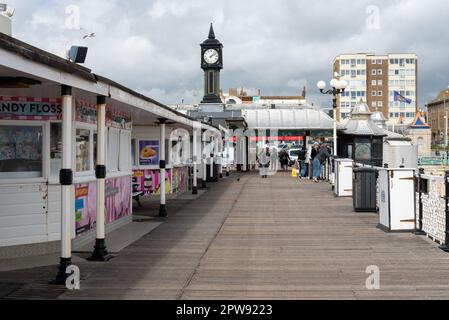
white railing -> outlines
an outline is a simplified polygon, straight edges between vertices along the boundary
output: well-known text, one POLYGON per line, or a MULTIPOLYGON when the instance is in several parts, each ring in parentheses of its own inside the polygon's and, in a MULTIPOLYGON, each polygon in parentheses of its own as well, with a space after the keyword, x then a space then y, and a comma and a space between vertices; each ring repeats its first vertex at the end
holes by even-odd
POLYGON ((447 223, 446 223, 448 216, 448 194, 446 194, 448 180, 447 180, 448 176, 436 176, 423 174, 423 169, 417 176, 417 181, 418 179, 416 194, 416 220, 417 230, 437 242, 446 247, 449 243, 447 223))

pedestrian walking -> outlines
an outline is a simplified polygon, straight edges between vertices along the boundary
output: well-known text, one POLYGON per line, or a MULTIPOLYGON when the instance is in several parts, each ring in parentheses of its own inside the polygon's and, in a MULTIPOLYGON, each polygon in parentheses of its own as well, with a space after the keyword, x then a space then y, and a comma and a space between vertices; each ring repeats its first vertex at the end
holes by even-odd
POLYGON ((276 148, 274 148, 270 150, 270 163, 271 171, 275 172, 278 170, 278 166, 279 158, 278 152, 276 148))
POLYGON ((261 177, 266 179, 267 177, 268 179, 268 169, 270 166, 270 161, 271 157, 270 150, 268 147, 264 150, 262 150, 262 151, 258 157, 259 167, 261 177))
POLYGON ((287 171, 288 169, 288 165, 290 161, 290 156, 289 156, 287 151, 286 150, 282 150, 279 155, 279 157, 281 165, 283 171, 287 171))

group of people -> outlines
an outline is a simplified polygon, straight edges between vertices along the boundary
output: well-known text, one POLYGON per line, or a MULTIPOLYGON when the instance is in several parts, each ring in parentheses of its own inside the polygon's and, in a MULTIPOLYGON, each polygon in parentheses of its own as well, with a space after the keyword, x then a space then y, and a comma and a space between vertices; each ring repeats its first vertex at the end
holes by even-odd
MULTIPOLYGON (((330 145, 324 142, 310 144, 307 149, 304 148, 299 151, 298 158, 295 165, 295 168, 300 171, 300 178, 302 179, 308 177, 312 172, 312 177, 315 182, 318 182, 322 174, 326 160, 330 157, 331 151, 330 145)), ((268 147, 260 152, 257 158, 259 164, 261 177, 265 179, 268 178, 268 171, 270 167, 273 171, 277 171, 277 162, 280 162, 282 170, 287 171, 291 160, 291 159, 286 149, 280 151, 279 153, 270 151, 270 147, 268 147)))
POLYGON ((312 175, 313 181, 318 182, 323 172, 326 160, 330 157, 331 153, 331 149, 330 145, 324 142, 318 143, 316 142, 308 146, 307 150, 304 149, 300 150, 297 162, 296 160, 295 168, 300 171, 300 178, 303 179, 310 176, 310 172, 312 175))

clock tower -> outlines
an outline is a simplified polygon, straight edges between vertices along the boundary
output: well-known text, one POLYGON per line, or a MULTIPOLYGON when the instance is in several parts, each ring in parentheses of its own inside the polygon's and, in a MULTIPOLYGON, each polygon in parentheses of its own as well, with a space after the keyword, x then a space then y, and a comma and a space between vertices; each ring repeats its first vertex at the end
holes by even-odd
POLYGON ((208 39, 201 44, 201 67, 204 71, 204 97, 201 103, 206 104, 219 104, 223 103, 220 97, 220 71, 223 67, 223 45, 215 37, 213 26, 211 23, 208 39))

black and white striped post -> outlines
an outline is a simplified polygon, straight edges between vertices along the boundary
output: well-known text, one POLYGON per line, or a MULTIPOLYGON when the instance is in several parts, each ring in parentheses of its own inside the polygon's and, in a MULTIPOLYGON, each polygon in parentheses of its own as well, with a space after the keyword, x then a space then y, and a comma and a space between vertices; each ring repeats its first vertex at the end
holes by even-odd
POLYGON ((194 122, 193 135, 193 155, 192 159, 193 167, 193 183, 192 194, 197 196, 198 192, 198 147, 199 129, 195 126, 196 122, 194 122))
POLYGON ((166 205, 166 161, 165 157, 166 147, 166 119, 160 117, 159 121, 160 129, 160 149, 159 153, 160 163, 159 165, 160 169, 160 204, 159 217, 164 218, 168 216, 166 205))
POLYGON ((62 168, 60 171, 60 182, 62 190, 61 195, 61 252, 60 261, 56 278, 52 283, 58 285, 65 285, 68 276, 66 273, 67 268, 72 264, 72 250, 71 243, 72 233, 71 222, 73 202, 73 189, 72 136, 72 128, 73 124, 72 120, 73 110, 73 104, 72 87, 63 85, 61 89, 63 114, 62 118, 62 168))
POLYGON ((97 189, 97 200, 96 231, 97 235, 94 250, 92 255, 88 260, 93 261, 104 262, 109 260, 113 257, 107 251, 105 239, 105 202, 106 160, 106 97, 100 95, 97 99, 97 162, 96 167, 97 189))

